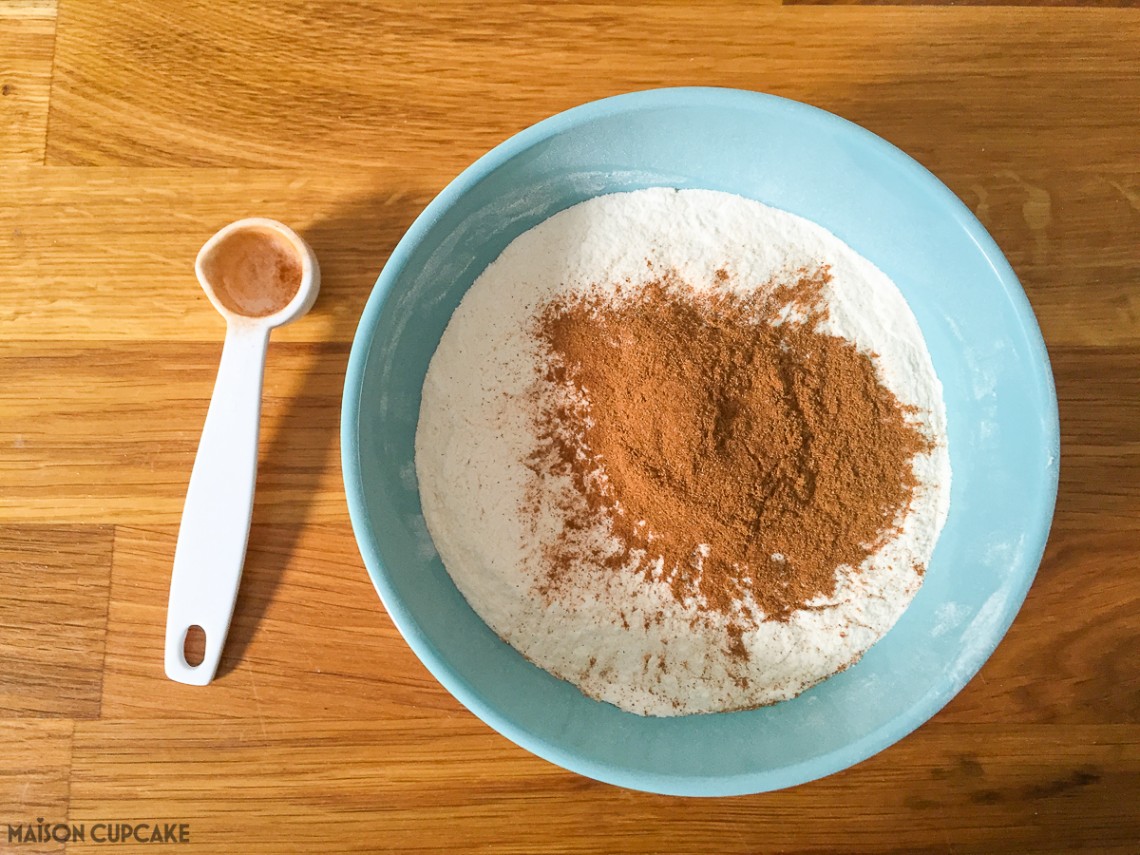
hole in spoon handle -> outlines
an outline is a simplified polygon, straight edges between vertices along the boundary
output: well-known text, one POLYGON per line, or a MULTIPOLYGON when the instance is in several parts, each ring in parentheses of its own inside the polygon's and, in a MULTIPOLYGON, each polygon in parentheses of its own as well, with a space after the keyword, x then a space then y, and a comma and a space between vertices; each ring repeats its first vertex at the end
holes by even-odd
POLYGON ((186 631, 183 644, 183 656, 187 665, 191 667, 198 667, 204 660, 207 640, 205 632, 201 626, 191 625, 186 631))

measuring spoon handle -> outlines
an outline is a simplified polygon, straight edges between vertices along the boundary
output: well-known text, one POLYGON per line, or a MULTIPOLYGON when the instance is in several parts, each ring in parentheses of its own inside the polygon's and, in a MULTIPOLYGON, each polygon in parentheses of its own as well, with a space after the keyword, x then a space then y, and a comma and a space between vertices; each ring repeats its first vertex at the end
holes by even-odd
POLYGON ((165 643, 165 672, 170 679, 192 685, 207 685, 215 676, 231 620, 246 553, 256 479, 262 383, 270 328, 258 324, 230 323, 227 330, 217 377, 188 487, 176 547, 169 599, 165 643), (199 626, 205 633, 205 656, 199 665, 189 665, 183 649, 189 628, 199 626))

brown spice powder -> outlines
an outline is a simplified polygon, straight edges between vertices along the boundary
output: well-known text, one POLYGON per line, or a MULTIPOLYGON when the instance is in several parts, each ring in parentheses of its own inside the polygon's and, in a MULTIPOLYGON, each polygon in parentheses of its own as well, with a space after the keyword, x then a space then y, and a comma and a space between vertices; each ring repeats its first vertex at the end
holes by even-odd
MULTIPOLYGON (((622 548, 591 559, 615 572, 635 564, 646 577, 667 579, 675 597, 737 620, 747 594, 767 616, 784 620, 817 596, 834 594, 838 566, 856 567, 883 543, 909 505, 916 483, 911 460, 932 447, 906 409, 876 378, 872 359, 846 340, 820 331, 818 324, 828 316, 823 291, 830 277, 825 266, 739 297, 723 289, 699 294, 674 276, 608 298, 596 292, 556 300, 539 317, 536 332, 549 358, 536 400, 541 445, 531 463, 533 471, 569 474, 580 501, 567 508, 564 533, 547 551, 549 592, 572 587, 583 561, 581 531, 603 518, 622 548)), ((718 270, 717 285, 723 285, 729 274, 718 270)))

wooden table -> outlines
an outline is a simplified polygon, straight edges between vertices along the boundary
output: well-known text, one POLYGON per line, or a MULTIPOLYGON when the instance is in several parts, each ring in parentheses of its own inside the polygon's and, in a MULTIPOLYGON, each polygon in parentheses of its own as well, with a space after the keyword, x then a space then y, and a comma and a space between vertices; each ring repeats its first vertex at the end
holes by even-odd
POLYGON ((191 851, 248 853, 478 850, 488 852, 1140 852, 1140 37, 1140 10, 1111 8, 894 7, 641 3, 515 4, 330 0, 257 4, 208 0, 0 0, 0 852, 151 851, 92 843, 95 822, 186 823, 191 851), (539 119, 594 97, 676 83, 746 87, 806 100, 856 121, 904 148, 942 178, 983 220, 1016 268, 1037 311, 1056 371, 1064 439, 1060 498, 1047 556, 1018 620, 990 662, 950 705, 913 735, 853 769, 786 792, 719 800, 673 799, 620 790, 568 773, 519 749, 471 716, 432 679, 397 634, 372 590, 351 534, 339 469, 338 410, 349 345, 370 286, 395 243, 426 202, 481 152, 539 119), (223 326, 191 274, 195 251, 218 226, 250 214, 293 223, 318 251, 325 277, 314 314, 274 335, 266 381, 260 475, 246 573, 220 678, 206 690, 167 681, 161 661, 167 589, 179 515, 219 356, 223 326), (5 826, 44 821, 87 825, 85 842, 15 844, 5 826))

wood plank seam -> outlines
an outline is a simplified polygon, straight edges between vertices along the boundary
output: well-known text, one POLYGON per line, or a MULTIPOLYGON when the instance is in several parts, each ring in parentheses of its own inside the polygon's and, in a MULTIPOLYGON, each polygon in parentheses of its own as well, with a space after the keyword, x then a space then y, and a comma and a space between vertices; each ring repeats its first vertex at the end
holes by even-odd
POLYGON ((50 131, 52 120, 52 114, 51 105, 53 101, 55 82, 56 61, 58 48, 58 41, 60 14, 60 9, 64 4, 64 0, 57 0, 56 9, 53 25, 51 63, 49 73, 48 98, 48 108, 44 123, 44 136, 43 151, 40 165, 46 167, 48 163, 48 142, 50 138, 50 131))
MULTIPOLYGON (((95 720, 103 720, 103 708, 107 653, 107 641, 114 584, 115 549, 118 526, 114 524, 111 528, 111 539, 109 559, 110 570, 108 574, 107 587, 107 595, 105 603, 103 625, 103 643, 99 674, 98 705, 95 720)), ((70 787, 70 774, 68 781, 70 787)))

